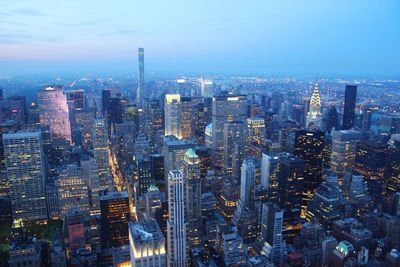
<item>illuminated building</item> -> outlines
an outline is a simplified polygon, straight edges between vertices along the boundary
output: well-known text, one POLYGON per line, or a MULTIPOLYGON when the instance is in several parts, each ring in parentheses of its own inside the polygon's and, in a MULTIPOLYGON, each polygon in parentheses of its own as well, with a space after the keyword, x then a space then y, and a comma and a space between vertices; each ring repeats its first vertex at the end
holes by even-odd
POLYGON ((388 200, 392 200, 396 192, 400 192, 400 140, 399 136, 395 136, 397 137, 394 137, 394 145, 391 149, 388 159, 388 166, 385 173, 385 196, 388 200))
POLYGON ((353 256, 355 256, 355 251, 353 245, 349 242, 345 240, 341 241, 340 241, 336 248, 333 251, 332 260, 331 264, 333 264, 333 266, 343 266, 343 265, 346 260, 347 259, 353 256))
POLYGON ((104 192, 100 197, 101 223, 101 242, 103 248, 119 247, 128 244, 128 223, 130 220, 130 215, 128 194, 125 190, 120 192, 104 192))
POLYGON ((134 223, 129 223, 129 243, 130 249, 131 267, 164 267, 167 263, 166 258, 166 254, 165 239, 157 223, 153 218, 148 220, 141 220, 134 223))
POLYGON ((235 179, 238 179, 239 169, 245 152, 246 146, 246 123, 243 121, 232 121, 224 124, 223 139, 223 163, 224 169, 227 173, 232 174, 235 179))
POLYGON ((74 104, 74 108, 78 110, 85 108, 85 101, 84 90, 80 89, 78 90, 71 90, 67 92, 68 94, 68 100, 72 100, 74 104))
POLYGON ((77 250, 81 249, 86 247, 85 228, 84 222, 85 216, 82 212, 77 209, 71 209, 65 214, 65 218, 63 224, 64 237, 64 241, 66 248, 66 252, 68 260, 73 257, 77 250))
POLYGON ((84 148, 88 148, 92 140, 92 130, 94 122, 96 109, 92 108, 84 108, 82 109, 76 110, 75 113, 76 124, 80 126, 81 127, 82 143, 82 144, 84 148))
POLYGON ((240 197, 237 206, 232 222, 237 225, 238 231, 242 238, 245 244, 252 244, 255 240, 258 235, 259 231, 258 224, 258 209, 255 209, 255 196, 256 172, 254 162, 250 159, 246 159, 243 163, 241 167, 240 197))
POLYGON ((93 139, 93 146, 94 162, 97 168, 99 178, 99 182, 100 188, 106 188, 111 187, 113 183, 110 171, 110 166, 109 162, 110 154, 108 140, 108 135, 107 130, 104 119, 100 118, 96 118, 94 122, 92 135, 93 139))
POLYGON ((200 163, 200 159, 193 149, 191 148, 186 151, 184 158, 183 167, 183 174, 185 178, 186 186, 186 195, 187 199, 186 201, 187 223, 187 246, 191 248, 192 247, 197 246, 201 244, 202 234, 202 212, 201 199, 202 195, 201 190, 202 184, 201 186, 200 163))
POLYGON ((137 157, 135 161, 136 165, 137 183, 138 183, 137 194, 139 196, 141 196, 147 193, 150 186, 153 184, 154 180, 152 177, 151 168, 151 162, 149 158, 139 156, 141 157, 137 157))
POLYGON ((165 132, 165 136, 170 136, 170 135, 174 136, 179 139, 182 139, 181 130, 181 98, 179 94, 166 94, 165 97, 164 109, 165 111, 164 115, 165 127, 164 125, 165 132))
POLYGON ((244 245, 242 237, 238 233, 236 227, 229 226, 227 227, 222 227, 219 233, 220 237, 219 245, 222 253, 222 258, 226 266, 240 266, 246 262, 247 254, 247 249, 246 245, 244 245))
POLYGON ((357 152, 355 162, 355 172, 364 176, 367 182, 370 193, 379 195, 383 192, 384 182, 384 176, 386 167, 388 160, 388 156, 390 155, 388 146, 387 142, 376 140, 366 140, 368 141, 363 141, 358 144, 357 152))
POLYGON ((68 164, 59 174, 56 185, 58 189, 58 194, 60 209, 60 214, 62 219, 69 210, 75 207, 79 207, 81 211, 87 214, 89 213, 89 200, 88 195, 89 191, 87 182, 83 176, 82 168, 74 164, 68 164))
POLYGON ((50 127, 51 138, 53 142, 59 143, 57 142, 64 143, 66 140, 69 144, 71 141, 71 131, 69 115, 69 111, 67 103, 66 95, 62 86, 47 86, 38 92, 38 101, 40 113, 40 121, 41 125, 50 127))
POLYGON ((253 117, 247 119, 247 135, 248 143, 255 143, 261 145, 265 144, 266 135, 265 120, 261 118, 253 117))
POLYGON ((179 140, 174 136, 164 136, 164 144, 163 148, 164 156, 164 173, 165 181, 167 181, 169 172, 171 170, 182 170, 183 168, 184 155, 189 148, 195 148, 195 143, 190 140, 184 140, 186 139, 179 140))
POLYGON ((3 141, 5 162, 10 189, 10 195, 14 220, 22 219, 23 220, 47 220, 47 215, 45 185, 45 159, 43 149, 41 132, 18 132, 16 133, 3 134, 3 141))
POLYGON ((357 145, 361 140, 362 136, 360 132, 352 130, 343 130, 339 131, 331 131, 332 137, 331 160, 331 169, 334 174, 338 176, 339 184, 341 186, 345 186, 344 178, 345 174, 351 174, 354 168, 357 149, 357 145))
POLYGON ((214 85, 212 80, 206 80, 202 78, 201 77, 200 84, 201 96, 206 97, 212 97, 214 93, 214 85))
POLYGON ((278 153, 269 152, 265 153, 262 153, 261 166, 261 179, 260 183, 263 188, 267 190, 268 194, 268 201, 275 203, 278 203, 278 198, 279 198, 278 194, 279 182, 279 161, 280 157, 285 156, 287 153, 278 153))
POLYGON ((4 100, 0 101, 0 123, 5 122, 11 120, 16 122, 19 124, 24 124, 27 122, 26 105, 25 96, 11 96, 4 100))
POLYGON ((306 213, 307 203, 313 196, 318 187, 322 180, 323 151, 324 143, 324 132, 317 130, 312 131, 310 130, 300 130, 296 132, 295 139, 295 145, 294 154, 300 159, 304 161, 304 190, 303 194, 302 215, 304 218, 306 213))
POLYGON ((165 192, 160 192, 157 188, 157 187, 153 185, 149 188, 149 192, 145 195, 146 214, 147 218, 152 218, 156 220, 161 229, 163 233, 166 233, 166 225, 168 214, 168 206, 167 197, 165 192))
POLYGON ((181 78, 182 79, 178 79, 176 80, 178 87, 178 91, 176 92, 182 96, 186 95, 190 95, 190 91, 189 93, 188 90, 187 81, 186 80, 181 78))
POLYGON ((183 267, 187 266, 189 259, 187 247, 187 240, 186 195, 186 183, 182 172, 177 170, 170 170, 168 177, 168 211, 169 217, 167 223, 167 267, 183 267))
POLYGON ((222 162, 224 150, 224 125, 233 121, 241 121, 245 124, 247 117, 247 96, 243 95, 237 95, 229 94, 226 92, 219 95, 213 96, 212 109, 212 147, 213 151, 212 156, 214 165, 221 166, 223 162, 222 162))
POLYGON ((193 114, 194 116, 193 111, 194 106, 192 100, 192 98, 188 97, 181 97, 180 104, 180 126, 181 128, 180 132, 181 134, 181 138, 186 139, 191 138, 193 134, 192 132, 193 114))
POLYGON ((274 263, 278 264, 282 262, 286 254, 286 244, 283 240, 282 232, 283 230, 283 210, 278 207, 277 205, 270 202, 266 202, 268 203, 263 203, 262 207, 261 230, 260 240, 262 241, 263 245, 262 249, 261 254, 263 254, 274 263))
POLYGON ((91 158, 92 159, 82 160, 80 162, 83 176, 88 186, 89 195, 90 199, 89 204, 90 202, 90 214, 93 215, 99 215, 100 213, 100 208, 99 197, 100 199, 99 193, 100 189, 98 172, 93 159, 91 158))
POLYGON ((143 103, 144 96, 146 88, 145 84, 144 67, 144 48, 138 48, 138 84, 136 94, 136 102, 138 107, 141 107, 143 103))
POLYGON ((39 108, 36 102, 32 101, 28 107, 28 124, 35 125, 40 123, 40 113, 39 108))
POLYGON ((205 129, 205 140, 204 142, 206 147, 210 149, 211 147, 212 149, 212 124, 208 124, 205 129))
POLYGON ((355 107, 357 95, 357 86, 355 85, 346 85, 345 90, 345 99, 343 113, 343 124, 342 128, 343 130, 347 130, 351 129, 354 125, 355 113, 355 107))
POLYGON ((308 201, 307 212, 306 217, 309 222, 315 219, 321 224, 325 226, 330 226, 332 222, 340 217, 340 212, 339 208, 340 202, 342 198, 342 194, 339 188, 338 180, 336 176, 328 176, 325 181, 320 184, 312 199, 308 201))
POLYGON ((321 103, 320 94, 318 88, 318 83, 315 83, 314 89, 310 99, 309 110, 306 119, 306 127, 309 128, 314 128, 318 129, 322 127, 321 103))

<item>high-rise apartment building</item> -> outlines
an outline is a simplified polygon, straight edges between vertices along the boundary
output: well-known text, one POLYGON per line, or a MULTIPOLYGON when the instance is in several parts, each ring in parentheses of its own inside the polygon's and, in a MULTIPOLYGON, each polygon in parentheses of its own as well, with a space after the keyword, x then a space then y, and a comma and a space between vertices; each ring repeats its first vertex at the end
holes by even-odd
POLYGON ((45 184, 45 159, 43 151, 41 132, 18 132, 14 133, 3 134, 3 140, 5 163, 10 189, 10 194, 12 209, 13 219, 16 220, 20 219, 25 220, 47 220, 47 214, 45 184))
POLYGON ((137 106, 141 107, 143 103, 144 94, 146 89, 145 85, 144 66, 144 48, 139 48, 138 51, 138 85, 136 93, 136 100, 137 106))

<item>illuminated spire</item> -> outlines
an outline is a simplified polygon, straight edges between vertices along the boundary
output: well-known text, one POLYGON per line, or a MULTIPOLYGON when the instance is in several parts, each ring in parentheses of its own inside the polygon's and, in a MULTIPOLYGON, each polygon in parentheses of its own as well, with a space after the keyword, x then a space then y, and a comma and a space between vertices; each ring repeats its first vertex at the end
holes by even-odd
POLYGON ((320 93, 319 92, 318 83, 315 83, 314 89, 310 100, 309 111, 307 115, 306 122, 306 127, 309 128, 320 128, 322 125, 321 103, 320 93))

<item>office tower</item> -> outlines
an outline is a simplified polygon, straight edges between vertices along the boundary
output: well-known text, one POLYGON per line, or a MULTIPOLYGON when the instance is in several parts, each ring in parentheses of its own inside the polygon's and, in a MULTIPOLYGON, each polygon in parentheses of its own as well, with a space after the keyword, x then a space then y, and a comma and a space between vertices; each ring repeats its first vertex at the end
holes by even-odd
POLYGON ((224 124, 223 139, 223 164, 224 170, 228 173, 233 175, 237 180, 241 162, 245 153, 246 145, 246 123, 243 121, 232 121, 224 124))
POLYGON ((165 239, 157 223, 153 218, 148 220, 141 220, 134 223, 129 223, 129 235, 130 257, 132 267, 163 267, 167 265, 166 256, 165 239))
POLYGON ((364 176, 368 184, 369 192, 374 195, 378 195, 383 192, 384 182, 384 176, 390 153, 390 151, 386 142, 382 140, 367 140, 359 143, 358 145, 356 157, 355 162, 355 172, 364 176))
POLYGON ((99 178, 99 182, 100 188, 107 188, 112 186, 113 182, 109 167, 110 166, 109 162, 110 154, 108 140, 108 135, 107 130, 104 119, 100 118, 96 118, 94 122, 92 135, 93 139, 93 147, 94 161, 97 168, 99 178))
POLYGON ((89 159, 85 159, 80 161, 83 176, 86 181, 88 185, 89 195, 90 199, 89 204, 90 202, 90 214, 93 215, 99 215, 100 213, 100 196, 99 194, 100 190, 99 177, 96 165, 93 158, 89 159))
POLYGON ((388 159, 388 164, 387 168, 385 172, 385 189, 386 197, 390 197, 389 198, 393 197, 396 192, 400 192, 400 138, 398 137, 397 136, 394 140, 394 145, 391 149, 388 159))
POLYGON ((362 129, 364 132, 368 132, 369 131, 371 127, 372 117, 372 108, 368 107, 364 107, 362 111, 362 129))
POLYGON ((148 157, 150 157, 151 165, 152 176, 154 180, 157 184, 164 181, 164 156, 160 154, 152 154, 148 157))
POLYGON ((67 258, 71 259, 72 255, 76 253, 76 251, 80 249, 85 248, 86 244, 85 235, 85 229, 84 220, 85 216, 83 212, 77 209, 70 209, 65 215, 64 224, 63 228, 65 229, 65 235, 64 239, 65 243, 67 258))
POLYGON ((386 134, 399 134, 400 132, 400 117, 398 114, 394 113, 386 113, 377 111, 373 111, 371 115, 371 123, 370 128, 371 132, 375 135, 386 134))
POLYGON ((102 114, 104 118, 106 118, 109 111, 109 98, 111 98, 111 90, 109 89, 103 89, 102 92, 102 114))
POLYGON ((179 139, 182 139, 181 130, 181 98, 179 94, 166 94, 165 96, 164 111, 164 115, 165 127, 164 125, 165 132, 165 136, 170 136, 170 135, 174 136, 179 139))
MULTIPOLYGON (((247 253, 247 249, 246 245, 244 245, 242 237, 238 233, 236 227, 232 226, 227 226, 228 229, 224 229, 219 233, 221 241, 219 240, 222 253, 222 258, 226 266, 241 266, 246 263, 247 253)), ((224 228, 226 227, 221 227, 224 228)))
POLYGON ((141 107, 143 103, 144 97, 146 90, 145 84, 144 69, 144 48, 138 48, 138 85, 136 93, 136 102, 138 107, 141 107))
POLYGON ((279 158, 280 158, 279 154, 269 152, 262 154, 261 165, 261 179, 260 183, 263 188, 267 190, 268 194, 268 199, 270 202, 277 203, 278 199, 278 190, 279 182, 278 178, 279 170, 279 158))
POLYGON ((194 110, 194 105, 191 97, 181 97, 180 104, 180 111, 181 115, 180 116, 181 138, 186 139, 191 138, 193 134, 192 131, 192 123, 194 123, 193 116, 194 118, 194 113, 193 108, 194 110))
POLYGON ((50 127, 51 138, 53 142, 57 143, 61 142, 62 144, 66 142, 69 143, 71 142, 71 130, 69 116, 69 112, 67 102, 66 95, 62 86, 47 86, 38 92, 38 101, 40 113, 40 121, 41 125, 50 127))
POLYGON ((76 90, 71 90, 67 92, 68 96, 68 100, 72 100, 74 104, 74 108, 79 110, 85 108, 85 101, 84 90, 80 89, 76 90))
POLYGON ((282 262, 286 254, 286 245, 282 238, 283 224, 283 210, 278 207, 277 205, 270 202, 266 202, 268 203, 263 203, 262 208, 261 229, 261 233, 260 238, 263 243, 263 248, 261 253, 267 256, 273 263, 278 264, 282 262))
POLYGON ((28 124, 35 125, 40 123, 40 113, 39 108, 36 102, 32 101, 29 106, 28 109, 28 124))
POLYGON ((234 95, 224 92, 223 94, 217 95, 213 97, 212 108, 212 153, 213 163, 218 166, 222 165, 224 142, 224 125, 233 121, 241 121, 245 122, 247 118, 247 96, 243 95, 234 95))
POLYGON ((26 105, 25 96, 11 96, 4 100, 0 101, 0 122, 5 122, 9 120, 11 120, 15 121, 20 124, 24 124, 27 122, 27 118, 26 105))
POLYGON ((241 169, 240 196, 233 218, 232 222, 237 226, 238 232, 243 239, 244 243, 249 245, 253 243, 256 239, 257 235, 259 232, 258 224, 258 220, 259 210, 255 206, 255 188, 256 172, 254 162, 250 159, 246 159, 243 163, 241 169))
POLYGON ((319 223, 325 226, 331 226, 332 222, 340 217, 340 212, 339 208, 340 202, 342 198, 342 194, 339 188, 338 180, 337 176, 328 176, 325 181, 320 184, 312 199, 308 203, 307 209, 307 213, 306 217, 308 221, 312 221, 316 219, 319 223))
POLYGON ((43 151, 41 132, 18 132, 16 133, 3 134, 3 141, 5 162, 9 183, 13 217, 14 220, 47 220, 47 215, 45 185, 45 159, 43 151))
POLYGON ((85 108, 77 110, 75 112, 76 125, 81 129, 82 146, 87 149, 91 143, 92 141, 92 130, 94 123, 95 115, 96 111, 95 108, 85 108))
POLYGON ((187 223, 187 246, 190 248, 197 246, 201 244, 202 232, 202 213, 201 198, 202 196, 201 191, 202 183, 201 185, 200 166, 200 160, 194 149, 191 148, 186 151, 184 158, 183 167, 183 174, 185 178, 186 188, 186 201, 187 223))
POLYGON ((107 119, 109 123, 121 123, 123 122, 122 118, 123 108, 123 99, 122 99, 119 97, 112 97, 108 98, 108 108, 107 119))
POLYGON ((168 177, 168 211, 169 217, 167 223, 167 266, 172 267, 186 267, 189 261, 187 247, 187 240, 186 197, 185 179, 182 172, 177 170, 170 170, 168 177))
POLYGON ((293 155, 289 154, 285 157, 281 157, 279 161, 279 192, 280 204, 285 210, 296 209, 300 210, 302 203, 302 197, 304 189, 304 161, 293 155))
POLYGON ((128 194, 126 191, 117 192, 115 191, 111 191, 105 192, 100 196, 101 224, 101 243, 103 248, 111 248, 118 247, 129 244, 128 229, 128 223, 130 220, 130 214, 128 194))
POLYGON ((331 169, 334 174, 338 176, 339 184, 340 186, 344 186, 344 177, 346 173, 351 174, 354 168, 357 149, 357 145, 360 141, 362 136, 360 132, 352 130, 343 130, 339 131, 331 131, 332 137, 331 160, 331 169))
POLYGON ((304 190, 303 194, 302 215, 304 218, 306 213, 307 203, 313 196, 320 183, 322 182, 322 170, 323 158, 324 136, 324 132, 317 130, 300 130, 296 132, 295 139, 295 145, 294 154, 300 159, 304 161, 304 190))
POLYGON ((197 143, 202 144, 206 143, 205 142, 205 130, 206 126, 205 121, 204 107, 205 109, 204 103, 197 103, 193 108, 193 114, 192 129, 192 133, 196 139, 197 143))
POLYGON ((212 80, 206 80, 202 78, 201 77, 200 84, 201 96, 206 97, 212 97, 214 93, 214 85, 212 80))
POLYGON ((189 148, 195 148, 195 143, 190 140, 183 140, 185 139, 179 140, 173 136, 165 136, 164 139, 163 149, 164 155, 164 177, 166 182, 168 179, 168 175, 170 170, 182 170, 183 168, 184 156, 186 152, 189 148))
POLYGON ((339 115, 335 106, 331 106, 328 111, 326 117, 326 125, 325 129, 329 132, 334 128, 337 130, 339 129, 340 125, 339 119, 339 115))
POLYGON ((314 89, 310 99, 309 110, 307 114, 306 121, 306 127, 309 128, 314 128, 319 129, 323 126, 322 125, 321 102, 320 95, 318 88, 318 83, 315 83, 314 89))
POLYGON ((367 183, 362 175, 352 175, 351 182, 349 186, 349 188, 347 192, 348 201, 356 207, 358 208, 362 208, 366 202, 368 198, 368 190, 367 183))
POLYGON ((74 164, 69 164, 64 168, 63 168, 59 174, 56 184, 58 191, 61 218, 63 218, 69 210, 73 208, 77 208, 83 212, 89 214, 89 203, 88 192, 89 194, 88 185, 87 181, 84 180, 82 168, 74 164))
POLYGON ((264 145, 266 140, 266 134, 265 121, 263 118, 253 117, 247 119, 247 135, 248 143, 254 143, 260 145, 264 145))
POLYGON ((342 130, 347 130, 351 129, 354 125, 355 109, 357 93, 357 86, 355 85, 346 85, 345 90, 345 99, 343 113, 343 125, 342 130))
POLYGON ((149 188, 149 192, 146 193, 145 198, 146 214, 147 218, 152 218, 156 220, 161 229, 164 234, 166 234, 167 230, 168 207, 168 204, 166 192, 159 191, 157 187, 153 185, 149 188))
POLYGON ((147 193, 149 188, 154 182, 154 180, 152 176, 151 163, 150 159, 148 157, 138 156, 135 161, 136 166, 136 176, 137 188, 136 192, 138 196, 141 196, 147 193))

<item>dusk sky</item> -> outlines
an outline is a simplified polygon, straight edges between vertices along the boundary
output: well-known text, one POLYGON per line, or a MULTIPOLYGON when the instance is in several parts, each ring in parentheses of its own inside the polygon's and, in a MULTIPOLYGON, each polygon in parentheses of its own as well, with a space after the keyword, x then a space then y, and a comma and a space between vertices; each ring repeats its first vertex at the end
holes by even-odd
POLYGON ((116 72, 137 74, 137 47, 145 47, 146 72, 171 73, 181 74, 190 73, 277 74, 299 74, 384 76, 400 78, 400 0, 377 1, 357 0, 307 0, 301 1, 285 0, 273 1, 265 0, 241 1, 237 0, 161 1, 92 1, 0 0, 0 75, 73 72, 116 72))

